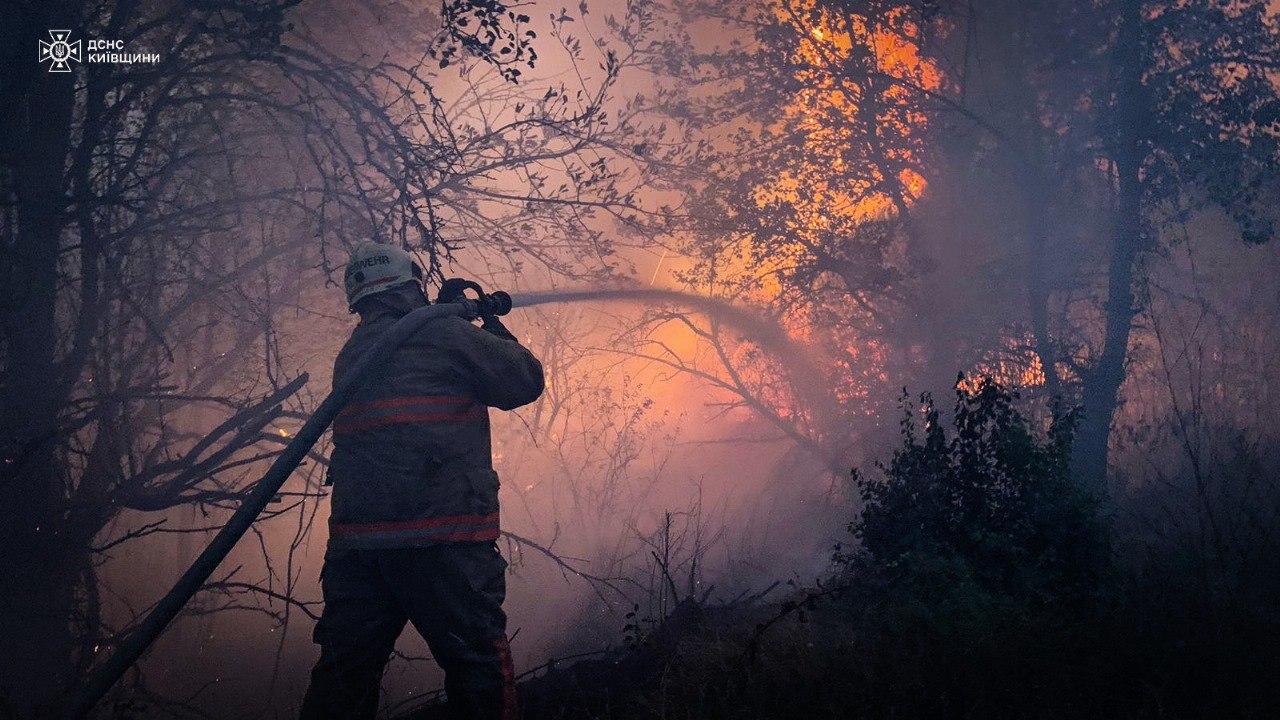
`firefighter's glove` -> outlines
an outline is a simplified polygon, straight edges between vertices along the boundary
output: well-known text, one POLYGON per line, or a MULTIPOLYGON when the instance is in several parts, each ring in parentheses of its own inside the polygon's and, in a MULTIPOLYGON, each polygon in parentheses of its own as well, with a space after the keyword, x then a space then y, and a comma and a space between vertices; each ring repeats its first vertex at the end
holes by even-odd
POLYGON ((475 284, 461 278, 450 278, 443 281, 439 290, 437 297, 437 303, 455 302, 465 298, 464 291, 475 284))
POLYGON ((482 316, 482 328, 487 331, 499 337, 513 341, 518 342, 517 338, 510 332, 496 316, 488 315, 482 316))
POLYGON ((466 309, 463 315, 466 319, 471 320, 477 319, 480 315, 480 304, 464 295, 464 290, 476 286, 472 282, 459 278, 451 278, 443 281, 436 300, 437 304, 448 303, 455 303, 463 305, 466 309))

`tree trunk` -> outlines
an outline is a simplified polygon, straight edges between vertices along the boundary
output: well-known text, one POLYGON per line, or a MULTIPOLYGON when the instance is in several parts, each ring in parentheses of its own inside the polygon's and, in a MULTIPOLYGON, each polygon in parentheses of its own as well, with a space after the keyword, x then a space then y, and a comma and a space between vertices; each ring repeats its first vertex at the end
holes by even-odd
POLYGON ((1115 53, 1116 94, 1113 105, 1113 141, 1112 154, 1116 175, 1116 211, 1108 270, 1107 300, 1104 306, 1104 330, 1101 352, 1083 377, 1082 398, 1083 419, 1075 443, 1073 463, 1077 478, 1094 492, 1107 492, 1110 430, 1119 399, 1119 390, 1125 380, 1127 354, 1135 308, 1133 277, 1143 240, 1141 168, 1142 160, 1141 65, 1143 45, 1139 33, 1142 21, 1139 2, 1124 0, 1115 53))
POLYGON ((66 510, 65 468, 58 466, 57 341, 58 257, 67 204, 65 176, 76 75, 51 73, 35 61, 36 45, 49 28, 77 27, 79 13, 62 3, 30 4, 11 27, 15 36, 5 43, 9 81, 2 98, 7 125, 4 152, 9 198, 15 205, 5 291, 4 339, 6 353, 0 399, 3 469, 0 484, 0 560, 4 580, 0 592, 0 661, 5 669, 1 681, 7 702, 22 714, 54 700, 69 671, 75 643, 71 623, 75 603, 79 562, 73 560, 79 549, 68 543, 64 525, 66 510))

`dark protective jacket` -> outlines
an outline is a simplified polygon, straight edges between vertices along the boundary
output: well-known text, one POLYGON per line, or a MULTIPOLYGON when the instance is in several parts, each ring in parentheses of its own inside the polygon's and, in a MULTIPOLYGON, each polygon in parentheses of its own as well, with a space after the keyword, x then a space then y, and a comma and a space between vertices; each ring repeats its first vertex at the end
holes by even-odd
MULTIPOLYGON (((542 364, 496 322, 487 331, 457 316, 430 321, 396 350, 379 372, 372 372, 334 422, 329 478, 333 485, 329 546, 336 549, 417 547, 441 543, 493 541, 499 537, 498 478, 492 467, 488 407, 510 410, 537 400, 544 387, 542 364)), ((334 384, 338 384, 362 354, 407 311, 426 302, 415 288, 412 302, 387 304, 366 313, 335 360, 334 384)))

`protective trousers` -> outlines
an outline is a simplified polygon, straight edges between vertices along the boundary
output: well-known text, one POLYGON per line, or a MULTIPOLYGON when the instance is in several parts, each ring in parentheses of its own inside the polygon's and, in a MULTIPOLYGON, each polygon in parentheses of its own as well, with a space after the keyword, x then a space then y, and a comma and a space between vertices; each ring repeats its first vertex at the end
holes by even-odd
POLYGON ((445 687, 451 714, 464 720, 515 720, 516 700, 511 657, 505 633, 506 616, 503 610, 506 563, 493 542, 446 544, 418 548, 329 550, 321 576, 325 606, 313 636, 322 651, 300 711, 300 720, 360 720, 375 717, 382 674, 406 621, 413 624, 446 674, 445 687))

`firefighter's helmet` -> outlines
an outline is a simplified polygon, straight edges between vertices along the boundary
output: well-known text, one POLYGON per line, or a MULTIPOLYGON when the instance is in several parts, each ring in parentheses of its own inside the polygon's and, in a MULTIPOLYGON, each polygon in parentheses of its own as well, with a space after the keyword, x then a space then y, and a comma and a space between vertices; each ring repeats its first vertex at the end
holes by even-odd
POLYGON ((364 240, 355 247, 345 271, 344 282, 349 308, 353 309, 359 300, 410 281, 420 281, 422 276, 421 268, 410 254, 396 246, 364 240))

